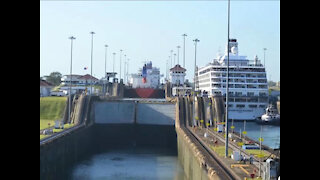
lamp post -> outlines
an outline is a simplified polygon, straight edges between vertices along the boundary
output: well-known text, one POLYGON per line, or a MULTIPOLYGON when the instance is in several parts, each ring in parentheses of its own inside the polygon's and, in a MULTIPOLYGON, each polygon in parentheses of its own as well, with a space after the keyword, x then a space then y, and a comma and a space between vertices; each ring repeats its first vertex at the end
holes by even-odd
POLYGON ((228 120, 228 113, 229 99, 228 101, 229 95, 229 57, 230 45, 229 40, 230 40, 229 36, 230 28, 230 0, 228 0, 228 39, 227 43, 228 48, 227 53, 227 72, 226 89, 226 114, 225 118, 226 125, 225 130, 226 134, 225 141, 225 156, 227 159, 228 155, 228 125, 229 127, 228 120))
POLYGON ((126 78, 127 76, 127 82, 126 80, 127 84, 129 84, 128 81, 128 74, 129 70, 128 72, 129 67, 129 63, 130 59, 128 57, 127 62, 127 69, 125 70, 127 70, 126 74, 127 74, 126 78))
MULTIPOLYGON (((105 45, 105 75, 104 73, 105 81, 103 82, 105 82, 107 77, 106 76, 106 70, 107 56, 107 51, 108 45, 105 45)), ((106 83, 104 83, 104 95, 106 94, 106 83)))
POLYGON ((263 48, 264 52, 264 68, 265 66, 265 52, 267 49, 268 48, 263 48))
POLYGON ((124 55, 124 82, 125 84, 126 76, 126 55, 124 55))
POLYGON ((182 35, 184 39, 184 43, 183 52, 184 53, 183 60, 183 66, 185 69, 185 38, 187 35, 188 34, 184 34, 182 35))
POLYGON ((168 80, 168 63, 169 59, 167 59, 166 62, 166 78, 165 79, 167 83, 168 80))
MULTIPOLYGON (((92 62, 93 64, 93 35, 96 33, 94 32, 90 32, 91 36, 92 34, 91 43, 91 78, 94 77, 92 75, 93 67, 92 62)), ((91 80, 90 87, 91 91, 90 89, 90 95, 92 95, 92 79, 91 80)))
POLYGON ((176 66, 175 65, 176 53, 174 53, 174 65, 172 66, 176 66))
POLYGON ((179 64, 179 52, 180 46, 177 46, 177 64, 179 64))
POLYGON ((114 51, 113 56, 113 74, 115 71, 115 57, 116 53, 114 51))
POLYGON ((195 46, 195 56, 194 71, 194 82, 193 93, 194 91, 193 96, 193 124, 196 125, 195 116, 195 99, 196 83, 196 72, 197 74, 196 69, 196 61, 197 47, 197 43, 201 40, 196 39, 194 41, 193 39, 195 46))
POLYGON ((122 75, 121 77, 121 66, 122 60, 121 62, 122 51, 124 50, 120 49, 120 73, 119 71, 120 76, 118 77, 120 77, 119 82, 120 84, 121 79, 122 75))
POLYGON ((261 177, 261 149, 262 135, 262 127, 261 125, 260 136, 259 140, 260 148, 259 148, 260 150, 259 155, 260 153, 259 162, 259 177, 261 177))
POLYGON ((72 36, 68 38, 71 40, 71 56, 70 71, 70 79, 69 94, 69 101, 68 116, 68 121, 70 125, 71 122, 71 95, 72 79, 72 60, 73 44, 73 40, 77 39, 76 38, 72 36))
POLYGON ((172 57, 173 53, 172 55, 173 51, 172 49, 170 52, 171 53, 170 58, 171 56, 171 67, 173 67, 172 61, 173 63, 172 59, 173 55, 172 57))

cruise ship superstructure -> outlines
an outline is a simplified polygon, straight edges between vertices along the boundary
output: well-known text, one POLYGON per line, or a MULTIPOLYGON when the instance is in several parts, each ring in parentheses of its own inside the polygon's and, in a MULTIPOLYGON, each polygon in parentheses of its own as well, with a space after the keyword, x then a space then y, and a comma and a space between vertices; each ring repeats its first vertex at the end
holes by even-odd
POLYGON ((265 68, 261 63, 257 56, 255 56, 254 60, 248 60, 246 56, 242 56, 238 55, 238 43, 236 39, 229 39, 230 48, 226 48, 224 55, 220 55, 206 66, 198 68, 196 72, 196 89, 203 91, 207 91, 209 96, 224 96, 225 99, 226 91, 227 61, 228 51, 229 53, 229 119, 240 120, 254 120, 263 114, 268 104, 268 89, 267 78, 265 68))

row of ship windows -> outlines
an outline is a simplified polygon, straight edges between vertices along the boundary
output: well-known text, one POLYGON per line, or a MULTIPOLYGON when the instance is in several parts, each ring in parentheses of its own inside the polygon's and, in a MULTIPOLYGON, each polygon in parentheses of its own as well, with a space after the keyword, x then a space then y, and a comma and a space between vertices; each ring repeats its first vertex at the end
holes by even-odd
MULTIPOLYGON (((243 75, 245 76, 229 76, 229 81, 235 79, 242 80, 246 79, 251 81, 258 80, 266 80, 266 75, 253 75, 247 76, 243 75)), ((226 75, 212 75, 211 79, 214 80, 222 80, 220 79, 226 80, 226 75)), ((210 79, 209 74, 207 74, 205 75, 199 76, 196 78, 201 79, 210 79)))
MULTIPOLYGON (((254 80, 250 80, 234 79, 235 80, 229 79, 229 83, 235 82, 236 83, 267 83, 267 80, 265 79, 254 80)), ((212 80, 210 81, 219 83, 223 82, 221 83, 226 83, 226 79, 220 80, 222 79, 210 79, 212 80)), ((203 83, 208 82, 211 80, 209 79, 207 79, 203 80, 199 78, 199 83, 203 83)))
MULTIPOLYGON (((234 84, 229 84, 229 88, 241 88, 245 89, 247 88, 260 89, 264 89, 269 87, 266 85, 250 85, 234 84)), ((222 86, 219 84, 212 84, 212 87, 215 88, 226 88, 226 85, 222 85, 222 86)))
MULTIPOLYGON (((249 104, 248 107, 251 108, 259 108, 257 107, 262 108, 266 108, 266 105, 257 105, 249 104)), ((236 104, 236 106, 234 107, 239 108, 244 108, 247 106, 244 104, 236 104)), ((233 104, 229 104, 228 107, 231 108, 235 106, 233 104)))
POLYGON ((268 102, 268 98, 266 97, 258 98, 259 97, 255 98, 228 98, 229 100, 229 102, 268 102))
MULTIPOLYGON (((265 72, 265 69, 263 68, 229 68, 229 72, 235 71, 236 72, 265 72)), ((227 71, 227 68, 209 68, 205 70, 199 72, 199 74, 203 74, 208 72, 211 71, 227 71)))
MULTIPOLYGON (((250 78, 266 78, 266 75, 264 74, 235 74, 229 73, 229 77, 238 77, 245 78, 243 77, 250 78)), ((211 76, 216 77, 225 77, 227 76, 226 72, 225 74, 215 73, 211 73, 211 76)), ((206 75, 202 75, 205 76, 206 76, 206 75)), ((208 75, 210 74, 206 74, 208 75)))
MULTIPOLYGON (((265 89, 269 87, 266 85, 250 85, 234 84, 229 84, 229 88, 235 88, 250 89, 265 89)), ((212 88, 226 88, 226 85, 222 85, 222 86, 219 84, 212 84, 212 88)), ((201 88, 206 88, 210 87, 210 84, 202 84, 198 86, 201 88)))

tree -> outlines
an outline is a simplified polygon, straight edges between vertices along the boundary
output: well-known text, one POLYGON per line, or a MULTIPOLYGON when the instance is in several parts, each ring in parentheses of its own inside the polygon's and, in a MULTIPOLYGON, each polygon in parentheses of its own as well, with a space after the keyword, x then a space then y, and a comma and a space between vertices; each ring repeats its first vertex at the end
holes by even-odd
POLYGON ((45 80, 52 84, 56 86, 60 85, 62 76, 63 75, 59 72, 53 72, 48 76, 44 76, 45 80))

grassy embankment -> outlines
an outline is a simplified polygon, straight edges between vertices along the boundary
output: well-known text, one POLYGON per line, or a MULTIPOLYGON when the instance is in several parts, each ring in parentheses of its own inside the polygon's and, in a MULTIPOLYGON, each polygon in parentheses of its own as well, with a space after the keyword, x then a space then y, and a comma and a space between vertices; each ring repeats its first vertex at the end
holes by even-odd
POLYGON ((67 97, 41 97, 40 100, 40 130, 43 129, 47 128, 49 127, 48 123, 50 123, 50 127, 53 126, 54 126, 54 121, 62 119, 63 115, 63 112, 66 105, 67 97))

